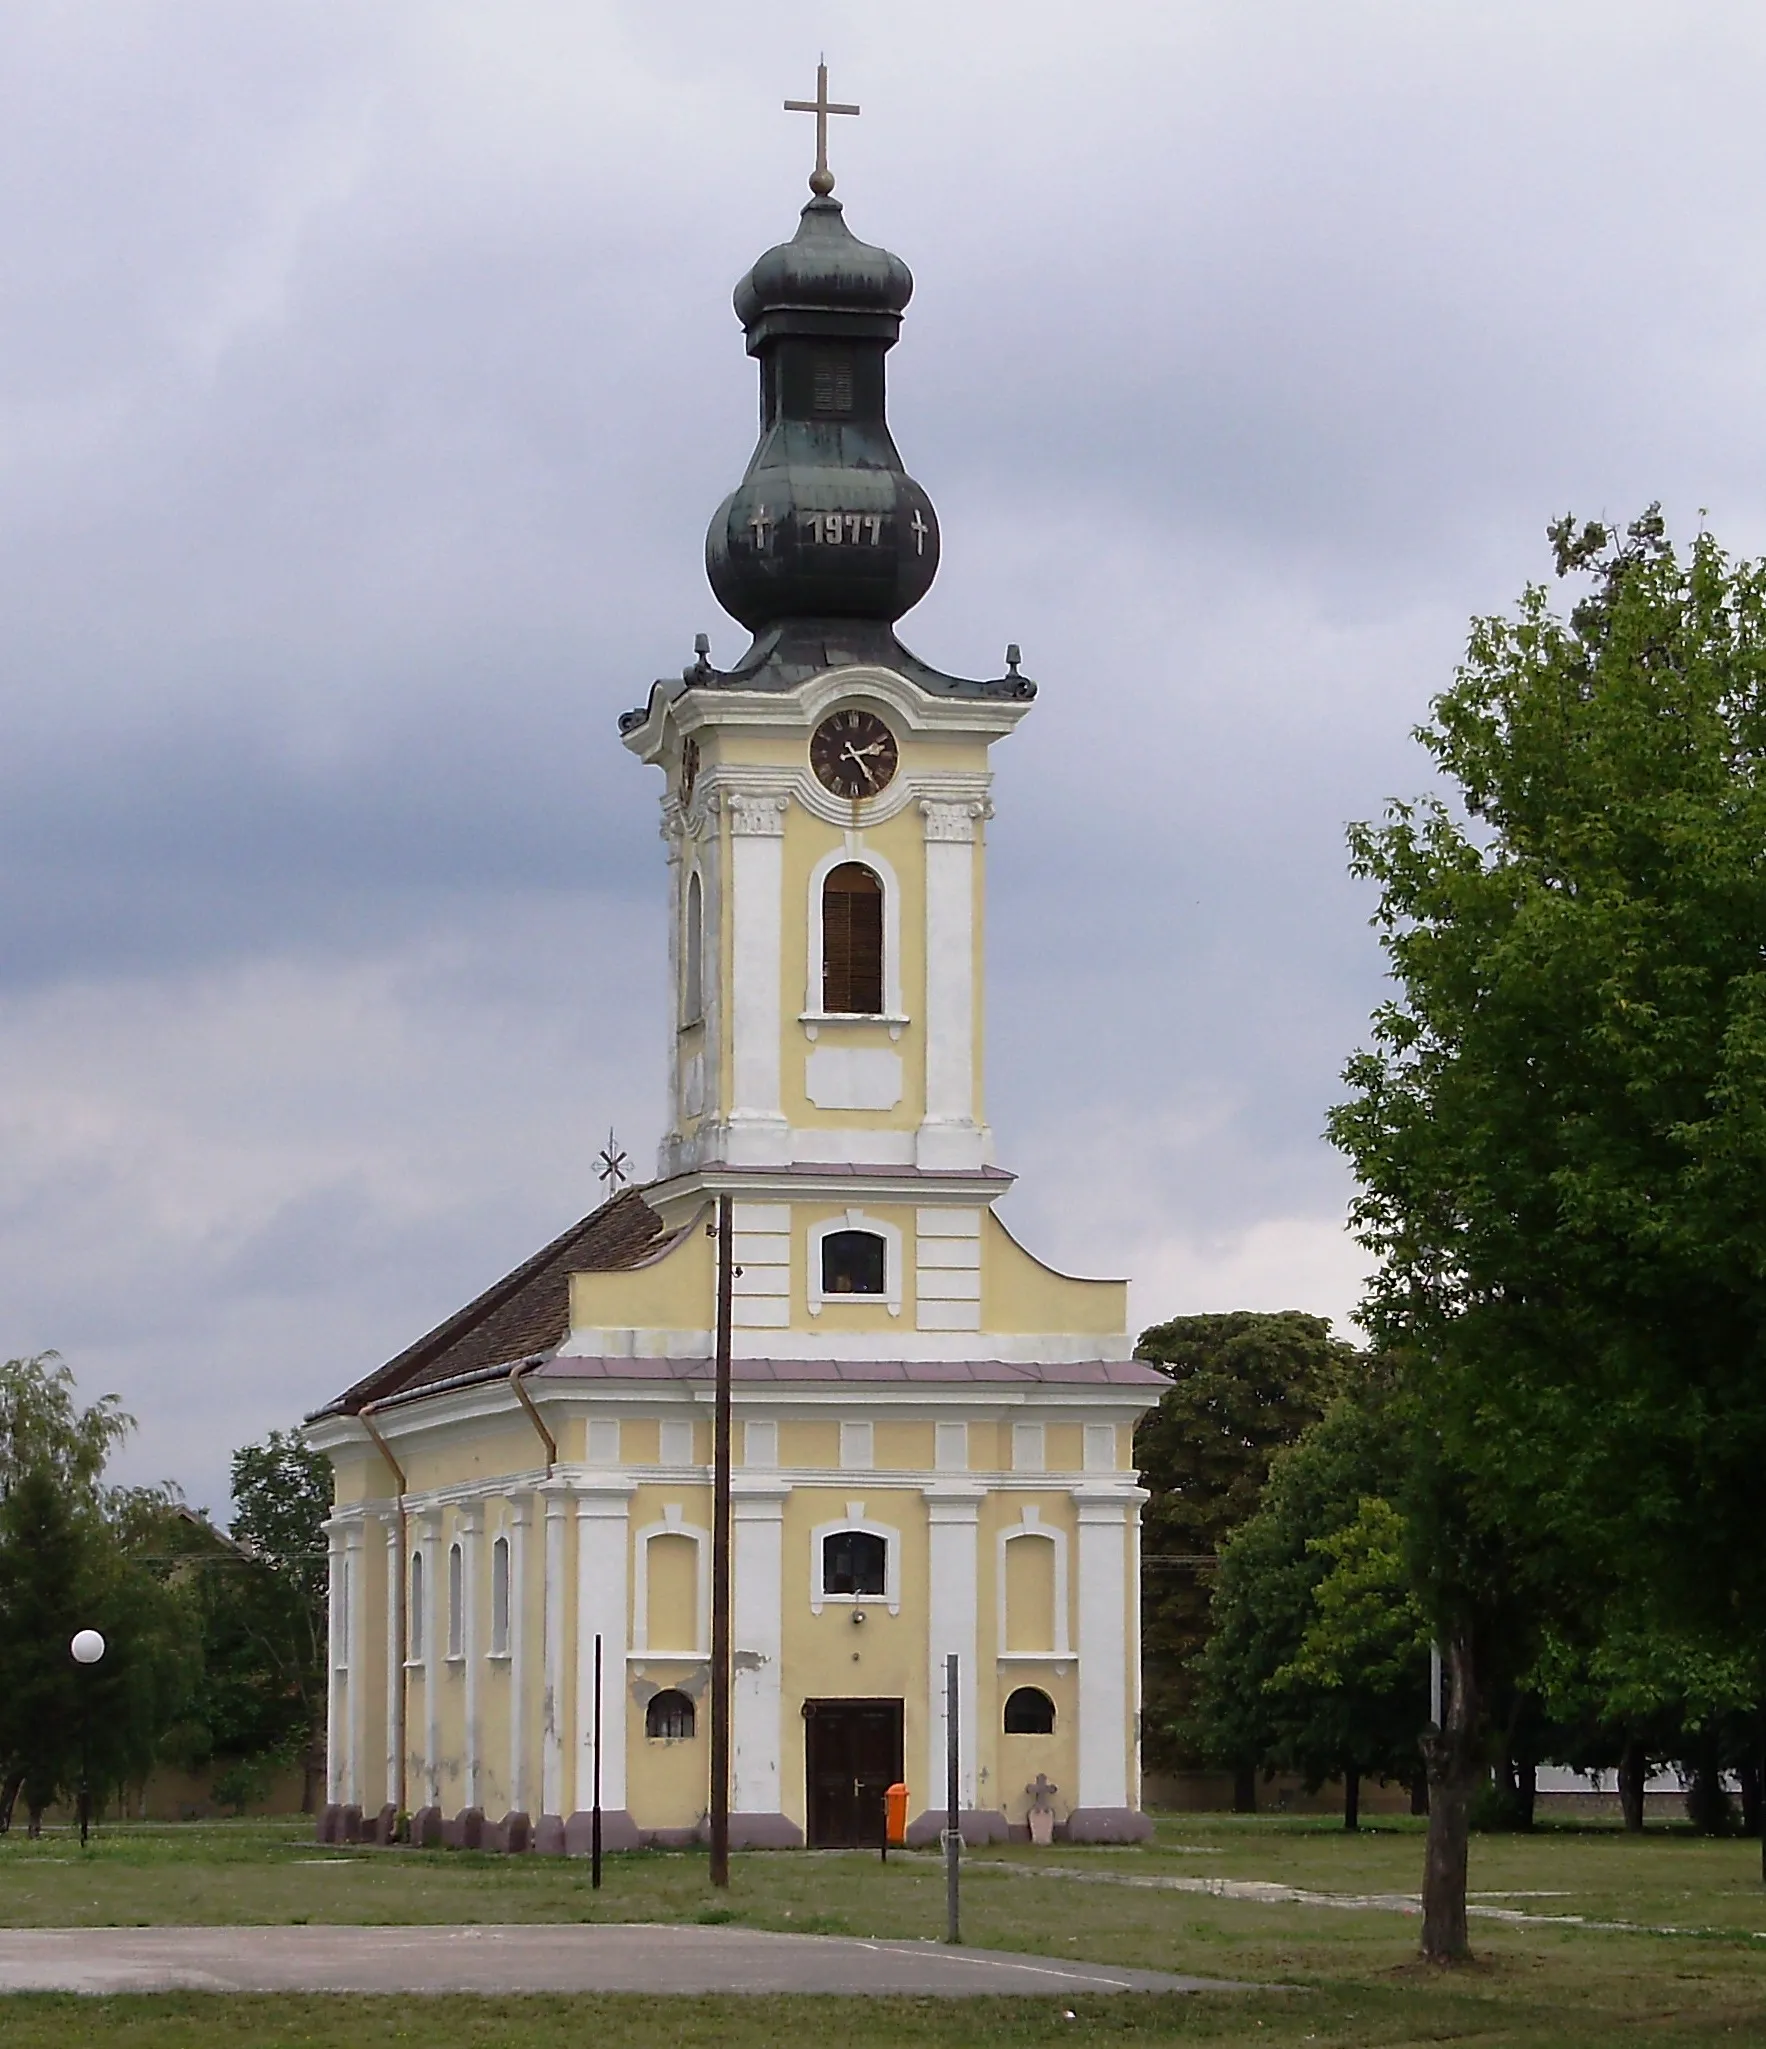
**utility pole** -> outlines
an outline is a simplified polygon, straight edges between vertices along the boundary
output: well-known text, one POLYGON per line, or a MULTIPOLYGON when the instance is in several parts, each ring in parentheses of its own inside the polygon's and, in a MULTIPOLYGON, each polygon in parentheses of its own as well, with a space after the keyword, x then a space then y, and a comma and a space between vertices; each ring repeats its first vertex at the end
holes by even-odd
POLYGON ((714 1444, 714 1498, 710 1731, 710 1878, 715 1887, 729 1886, 731 1619, 731 1357, 734 1264, 732 1197, 726 1191, 717 1198, 717 1292, 714 1444))

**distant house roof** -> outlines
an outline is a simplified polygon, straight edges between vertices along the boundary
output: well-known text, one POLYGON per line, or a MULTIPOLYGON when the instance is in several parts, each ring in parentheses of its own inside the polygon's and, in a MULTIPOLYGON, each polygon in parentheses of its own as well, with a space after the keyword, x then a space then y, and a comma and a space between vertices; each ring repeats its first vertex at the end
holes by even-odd
POLYGON ((638 1263, 662 1235, 664 1226, 639 1189, 626 1189, 573 1226, 384 1365, 349 1388, 318 1414, 356 1413, 369 1404, 498 1367, 511 1367, 559 1345, 569 1330, 569 1283, 572 1273, 614 1271, 638 1263))

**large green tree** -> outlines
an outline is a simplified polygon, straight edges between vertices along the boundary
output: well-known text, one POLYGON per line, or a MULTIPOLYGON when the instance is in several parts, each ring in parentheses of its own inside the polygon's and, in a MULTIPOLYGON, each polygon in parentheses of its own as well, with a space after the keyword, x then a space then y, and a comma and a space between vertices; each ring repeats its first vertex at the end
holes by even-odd
POLYGON ((1669 1615, 1756 1654, 1766 1571, 1766 1040, 1766 565, 1733 560, 1705 533, 1677 553, 1654 508, 1623 533, 1564 520, 1551 530, 1558 574, 1587 579, 1567 617, 1533 586, 1513 614, 1474 621, 1465 662, 1419 733, 1447 789, 1352 831, 1353 869, 1380 889, 1376 922, 1395 984, 1329 1126, 1360 1180, 1355 1223, 1378 1261, 1363 1317, 1382 1349, 1404 1364, 1419 1427, 1420 1505, 1412 1520, 1414 1562, 1454 1678, 1446 1726, 1430 1739, 1431 1831, 1425 1870, 1424 1954, 1465 1955, 1465 1813, 1479 1759, 1493 1602, 1582 1580, 1644 1623, 1669 1615))
MULTIPOLYGON (((1163 1769, 1201 1761, 1195 1717, 1194 1662, 1208 1640, 1214 1566, 1224 1539, 1256 1510, 1274 1451, 1296 1440, 1354 1368, 1355 1349, 1331 1337, 1328 1321, 1299 1312, 1236 1312, 1175 1318, 1143 1332, 1136 1356, 1165 1367, 1175 1384, 1137 1428, 1134 1454, 1150 1496, 1143 1515, 1143 1639, 1146 1749, 1149 1763, 1163 1769)), ((1240 1807, 1255 1805, 1255 1749, 1232 1758, 1240 1807)))

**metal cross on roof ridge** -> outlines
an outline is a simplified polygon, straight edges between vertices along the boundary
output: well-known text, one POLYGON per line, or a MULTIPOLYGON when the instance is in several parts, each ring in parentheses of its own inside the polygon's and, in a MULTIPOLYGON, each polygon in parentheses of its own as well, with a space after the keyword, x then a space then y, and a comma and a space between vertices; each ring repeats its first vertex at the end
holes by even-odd
POLYGON ((631 1177, 627 1171, 630 1165, 629 1156, 618 1145, 614 1130, 610 1125, 606 1144, 597 1157, 600 1163, 597 1169, 597 1178, 606 1184, 607 1198, 611 1199, 631 1177))
POLYGON ((820 198, 832 193, 835 181, 827 165, 828 118, 831 114, 857 116, 862 111, 857 104, 833 103, 828 98, 826 60, 818 62, 816 100, 812 102, 786 100, 783 104, 786 111, 798 111, 815 114, 817 121, 817 144, 816 167, 809 180, 810 190, 820 198))

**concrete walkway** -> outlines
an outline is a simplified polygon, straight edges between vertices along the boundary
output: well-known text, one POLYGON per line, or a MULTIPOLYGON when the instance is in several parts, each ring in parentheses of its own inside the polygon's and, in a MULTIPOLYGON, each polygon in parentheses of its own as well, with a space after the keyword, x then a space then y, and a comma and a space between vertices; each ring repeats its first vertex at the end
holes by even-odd
POLYGON ((1130 1991, 1250 1990, 1221 1981, 925 1943, 774 1933, 726 1925, 521 1924, 497 1926, 329 1926, 0 1929, 0 1991, 147 1992, 190 1990, 225 1992, 481 1993, 604 1992, 696 1994, 1059 1995, 1130 1991))

